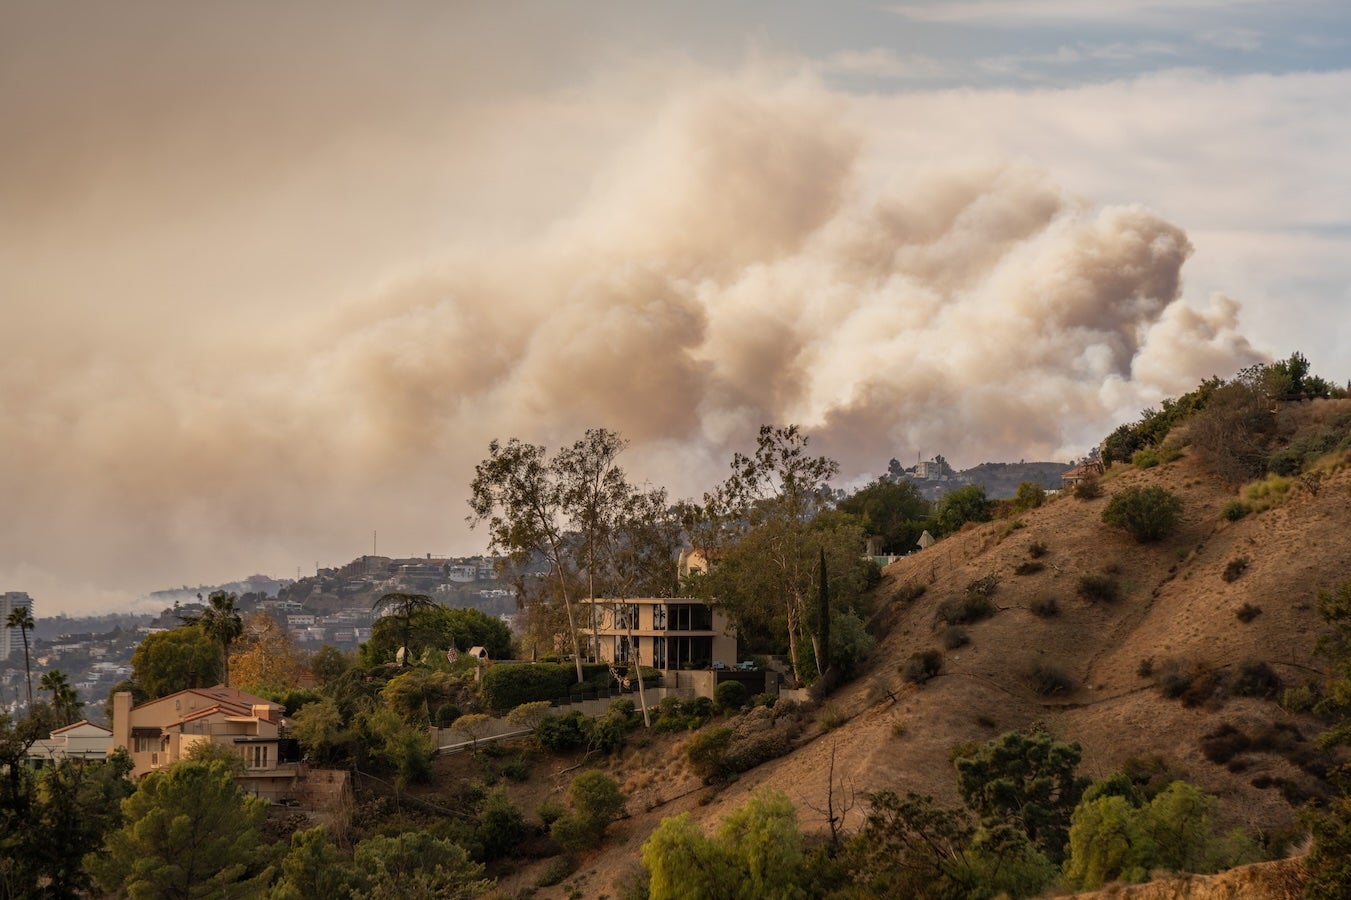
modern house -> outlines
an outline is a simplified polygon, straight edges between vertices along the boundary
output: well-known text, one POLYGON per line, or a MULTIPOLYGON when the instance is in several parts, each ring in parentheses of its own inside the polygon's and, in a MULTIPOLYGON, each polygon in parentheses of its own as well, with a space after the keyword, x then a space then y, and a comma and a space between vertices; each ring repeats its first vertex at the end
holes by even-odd
POLYGON ((28 760, 36 769, 68 759, 104 760, 112 747, 112 732, 107 728, 83 720, 50 732, 49 739, 35 741, 30 747, 27 754, 28 760))
POLYGON ((580 610, 581 631, 599 661, 617 663, 635 663, 665 671, 685 669, 733 668, 737 661, 737 636, 734 628, 720 609, 698 600, 673 598, 638 598, 619 600, 597 598, 595 603, 583 598, 580 610))
POLYGON ((185 690, 133 707, 131 694, 123 691, 114 695, 112 746, 127 748, 135 765, 131 776, 136 779, 152 770, 163 769, 188 756, 193 746, 205 742, 224 747, 240 756, 244 769, 236 779, 249 793, 272 798, 292 795, 300 772, 297 742, 284 736, 285 721, 283 706, 238 690, 218 685, 211 688, 185 690))

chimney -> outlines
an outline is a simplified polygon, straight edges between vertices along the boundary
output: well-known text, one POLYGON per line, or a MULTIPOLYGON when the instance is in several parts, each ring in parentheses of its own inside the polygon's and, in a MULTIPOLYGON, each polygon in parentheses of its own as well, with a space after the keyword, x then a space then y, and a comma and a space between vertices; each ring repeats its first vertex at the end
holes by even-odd
POLYGON ((131 724, 132 694, 127 691, 119 691, 113 695, 112 736, 112 744, 114 748, 122 747, 131 753, 131 724))

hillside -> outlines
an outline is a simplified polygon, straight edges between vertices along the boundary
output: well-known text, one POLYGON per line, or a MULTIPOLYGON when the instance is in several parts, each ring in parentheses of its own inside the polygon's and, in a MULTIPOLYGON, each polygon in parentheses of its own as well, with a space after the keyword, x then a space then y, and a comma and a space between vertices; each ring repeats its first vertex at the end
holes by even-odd
MULTIPOLYGON (((688 810, 707 830, 762 786, 783 791, 795 802, 804 831, 822 832, 832 755, 838 800, 841 786, 859 798, 846 827, 858 826, 865 793, 885 788, 917 791, 957 804, 949 748, 1041 722, 1060 738, 1082 743, 1084 773, 1105 776, 1133 758, 1161 757, 1167 766, 1221 799, 1225 821, 1268 836, 1292 829, 1294 802, 1321 792, 1311 740, 1322 726, 1267 699, 1193 691, 1192 705, 1164 697, 1153 678, 1142 677, 1142 661, 1151 660, 1154 672, 1186 669, 1232 681, 1244 661, 1263 660, 1290 686, 1299 686, 1320 671, 1311 649, 1321 628, 1313 597, 1351 577, 1351 467, 1329 472, 1315 490, 1294 482, 1283 505, 1230 522, 1220 510, 1238 495, 1188 452, 1174 462, 1144 471, 1118 464, 1109 471, 1098 500, 1061 495, 1038 510, 969 528, 888 567, 876 598, 877 649, 864 674, 827 700, 829 711, 844 723, 827 732, 816 726, 797 751, 748 773, 722 790, 703 789, 682 767, 679 740, 654 757, 661 770, 634 777, 635 753, 618 765, 630 791, 630 818, 613 828, 614 838, 572 878, 536 896, 609 895, 636 864, 639 846, 662 817, 688 810), (915 652, 942 648, 939 606, 990 575, 997 579, 995 616, 966 626, 971 643, 945 652, 942 673, 921 687, 905 683, 897 669, 915 652), (1100 522, 1110 495, 1134 485, 1159 485, 1183 498, 1185 519, 1175 534, 1158 544, 1141 545, 1100 522), (1033 689, 1029 673, 1039 663, 1053 665, 1067 675, 1073 688, 1062 696, 1042 697, 1033 689), (1075 596, 1080 577, 1104 574, 1117 583, 1121 595, 1115 602, 1091 604, 1075 596), (1227 725, 1273 750, 1237 754, 1212 740, 1208 760, 1202 741, 1227 725), (1034 542, 1046 545, 1043 570, 1018 576, 1034 542), (1034 599, 1054 597, 1060 614, 1042 619, 1030 610, 1034 599), (1249 561, 1239 578, 1226 582, 1225 569, 1239 557, 1249 561), (1246 603, 1261 609, 1246 625, 1235 614, 1246 603)), ((1349 401, 1328 401, 1325 409, 1351 409, 1349 401)), ((534 884, 528 869, 515 887, 534 884)))

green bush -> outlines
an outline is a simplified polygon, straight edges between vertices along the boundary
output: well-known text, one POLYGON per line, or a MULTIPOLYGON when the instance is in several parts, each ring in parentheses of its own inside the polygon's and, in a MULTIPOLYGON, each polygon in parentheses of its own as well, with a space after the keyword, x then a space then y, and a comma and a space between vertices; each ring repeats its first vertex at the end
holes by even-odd
POLYGON ((950 625, 970 624, 993 616, 996 611, 994 603, 987 595, 978 593, 968 593, 960 598, 952 598, 940 604, 937 615, 940 619, 950 625))
POLYGON ((526 665, 496 665, 488 667, 483 671, 480 687, 480 696, 485 706, 499 713, 504 713, 522 704, 535 701, 548 701, 567 696, 569 689, 576 681, 575 669, 572 665, 548 663, 537 663, 526 665))
POLYGON ((545 716, 536 728, 535 739, 541 748, 549 752, 560 753, 570 752, 586 746, 589 740, 590 721, 579 711, 575 710, 561 715, 553 714, 545 716))
POLYGON ((1097 499, 1103 495, 1104 491, 1099 476, 1089 476, 1078 481, 1073 488, 1073 495, 1076 499, 1085 500, 1097 499))
POLYGON ((1245 517, 1251 512, 1251 508, 1246 503, 1241 500, 1233 500, 1226 504, 1221 510, 1221 516, 1228 521, 1236 521, 1245 517))
POLYGON ((707 782, 721 778, 725 773, 725 759, 727 750, 735 733, 732 728, 725 726, 718 726, 701 730, 691 738, 686 748, 686 757, 693 772, 707 782))
POLYGON ((1025 481, 1019 484, 1013 502, 1014 511, 1025 511, 1042 506, 1046 499, 1046 491, 1040 484, 1025 481))
POLYGON ((726 710, 736 710, 745 706, 749 699, 749 689, 739 681, 726 681, 716 686, 714 693, 714 699, 719 707, 726 710))
POLYGON ((1135 452, 1132 457, 1131 462, 1134 467, 1141 469, 1146 469, 1159 465, 1160 461, 1159 454, 1153 447, 1141 449, 1135 452))
POLYGON ((951 625, 944 629, 942 640, 945 649, 951 650, 959 648, 969 643, 969 635, 963 627, 956 625, 951 625))
POLYGON ((599 845, 607 825, 623 813, 624 797, 615 780, 598 771, 588 770, 575 777, 567 793, 572 809, 554 821, 550 827, 550 835, 566 851, 574 854, 599 845))
POLYGON ((1109 575, 1085 575, 1080 578, 1077 587, 1077 595, 1086 601, 1092 603, 1109 603, 1117 601, 1120 596, 1120 588, 1116 579, 1109 575))
POLYGON ((1033 559, 1038 559, 1045 555, 1049 549, 1047 545, 1043 542, 1037 541, 1029 545, 1028 552, 1033 559))
POLYGON ((1111 499, 1102 514, 1102 521, 1107 525, 1125 530, 1140 543, 1157 541, 1171 533, 1181 521, 1182 501, 1166 489, 1156 486, 1140 487, 1136 486, 1121 491, 1111 499))

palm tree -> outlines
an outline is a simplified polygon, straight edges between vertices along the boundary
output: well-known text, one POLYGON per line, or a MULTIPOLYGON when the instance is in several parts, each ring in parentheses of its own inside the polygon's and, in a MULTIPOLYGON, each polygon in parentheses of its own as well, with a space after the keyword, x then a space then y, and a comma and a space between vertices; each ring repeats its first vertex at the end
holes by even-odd
POLYGON ((229 645, 241 635, 244 628, 242 619, 236 607, 237 595, 223 591, 214 591, 207 598, 208 604, 201 614, 193 616, 181 617, 184 622, 199 628, 208 636, 221 645, 224 665, 224 683, 228 687, 230 683, 229 666, 229 645))
MULTIPOLYGON (((405 650, 405 660, 413 653, 409 645, 413 618, 419 613, 439 606, 429 595, 415 593, 393 592, 381 596, 373 605, 372 610, 378 610, 388 607, 393 609, 393 615, 401 619, 402 646, 405 650)), ((404 660, 400 660, 400 665, 404 665, 404 660)))
POLYGON ((71 686, 65 673, 57 669, 53 669, 43 674, 40 680, 40 687, 44 690, 52 691, 52 704, 62 726, 67 725, 74 721, 79 708, 84 704, 78 700, 76 690, 71 686))
POLYGON ((31 678, 31 669, 29 657, 29 647, 27 639, 27 632, 35 627, 30 607, 17 607, 10 612, 5 622, 6 628, 20 628, 23 640, 28 701, 28 705, 31 710, 33 703, 33 698, 31 678))

